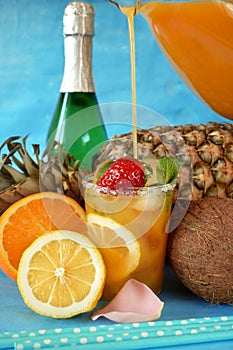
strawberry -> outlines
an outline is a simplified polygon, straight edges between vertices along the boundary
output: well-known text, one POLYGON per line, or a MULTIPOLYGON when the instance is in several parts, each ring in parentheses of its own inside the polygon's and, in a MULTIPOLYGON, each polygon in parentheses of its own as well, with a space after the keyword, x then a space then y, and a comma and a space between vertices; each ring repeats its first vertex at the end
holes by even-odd
POLYGON ((144 170, 144 164, 141 162, 133 158, 129 158, 121 158, 113 162, 109 162, 109 166, 107 168, 105 162, 104 167, 104 172, 100 172, 101 176, 97 180, 97 185, 103 187, 107 188, 111 190, 125 189, 131 187, 144 187, 145 183, 146 183, 147 177, 144 170))

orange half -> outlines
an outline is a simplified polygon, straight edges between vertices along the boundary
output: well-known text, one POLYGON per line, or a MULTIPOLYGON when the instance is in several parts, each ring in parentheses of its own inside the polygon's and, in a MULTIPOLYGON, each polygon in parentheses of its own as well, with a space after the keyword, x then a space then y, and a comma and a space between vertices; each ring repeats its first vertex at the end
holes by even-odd
POLYGON ((19 263, 22 255, 26 248, 30 246, 35 239, 44 234, 56 230, 69 230, 85 234, 87 232, 85 211, 76 201, 69 197, 55 192, 42 192, 27 196, 11 205, 0 217, 0 267, 7 276, 16 281, 19 263))

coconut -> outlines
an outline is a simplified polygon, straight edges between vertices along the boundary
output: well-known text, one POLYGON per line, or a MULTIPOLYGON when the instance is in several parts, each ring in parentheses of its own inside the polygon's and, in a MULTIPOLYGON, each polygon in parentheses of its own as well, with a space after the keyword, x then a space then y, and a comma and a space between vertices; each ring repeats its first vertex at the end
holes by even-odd
POLYGON ((213 198, 213 197, 191 202, 186 214, 179 226, 173 232, 169 234, 168 241, 168 258, 176 274, 182 283, 192 292, 205 300, 214 304, 219 304, 224 303, 229 304, 233 304, 233 204, 233 199, 213 198))

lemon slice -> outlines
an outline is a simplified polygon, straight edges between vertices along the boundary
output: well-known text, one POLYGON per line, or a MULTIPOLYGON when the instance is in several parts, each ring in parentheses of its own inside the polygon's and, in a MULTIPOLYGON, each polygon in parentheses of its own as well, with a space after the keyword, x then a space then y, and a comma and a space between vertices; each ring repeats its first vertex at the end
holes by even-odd
POLYGON ((96 305, 102 294, 104 286, 106 274, 105 264, 100 253, 90 240, 83 235, 71 231, 61 230, 57 230, 39 237, 25 250, 20 261, 17 278, 18 287, 21 294, 26 305, 39 314, 55 318, 67 318, 92 310, 96 305))
POLYGON ((141 255, 140 245, 133 233, 117 222, 110 218, 91 213, 87 215, 88 230, 89 232, 89 237, 100 250, 103 256, 107 270, 107 283, 109 284, 113 281, 123 280, 125 278, 136 269, 139 264, 141 255))

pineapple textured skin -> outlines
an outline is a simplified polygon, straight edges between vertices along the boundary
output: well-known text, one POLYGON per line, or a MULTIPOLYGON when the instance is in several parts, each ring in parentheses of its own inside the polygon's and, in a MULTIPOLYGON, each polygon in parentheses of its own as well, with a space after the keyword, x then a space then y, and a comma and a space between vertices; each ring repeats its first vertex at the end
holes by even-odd
MULTIPOLYGON (((137 140, 138 142, 138 158, 152 157, 159 158, 165 156, 171 156, 180 160, 183 164, 178 176, 177 185, 180 198, 195 200, 212 196, 233 198, 233 124, 229 123, 222 123, 212 122, 207 124, 191 124, 176 126, 157 126, 153 128, 145 130, 138 130, 137 140)), ((132 144, 126 140, 132 140, 131 133, 113 137, 114 141, 105 146, 96 162, 96 166, 108 159, 113 159, 121 154, 128 156, 133 156, 132 151, 132 144)))

